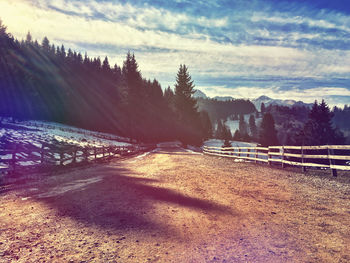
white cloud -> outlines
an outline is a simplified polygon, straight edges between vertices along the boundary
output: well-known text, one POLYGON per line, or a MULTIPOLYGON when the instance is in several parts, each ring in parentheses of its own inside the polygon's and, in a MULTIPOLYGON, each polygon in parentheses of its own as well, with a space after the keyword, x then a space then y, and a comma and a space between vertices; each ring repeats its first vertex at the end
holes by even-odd
POLYGON ((311 18, 307 17, 297 16, 291 17, 281 13, 276 12, 271 16, 267 16, 265 13, 257 12, 251 17, 251 22, 260 22, 265 21, 274 23, 285 24, 294 24, 298 25, 303 24, 307 24, 310 26, 319 27, 327 29, 336 29, 343 30, 350 33, 350 27, 348 26, 350 23, 350 17, 338 14, 336 16, 332 13, 329 15, 322 13, 323 19, 311 18), (330 16, 331 18, 334 22, 330 22, 324 19, 330 18, 327 16, 330 16))
MULTIPOLYGON (((111 64, 117 62, 120 66, 124 56, 121 51, 127 49, 143 49, 136 53, 136 58, 145 77, 164 79, 164 83, 173 83, 179 64, 184 63, 190 67, 190 73, 196 76, 210 78, 241 76, 265 76, 304 77, 321 78, 334 75, 347 76, 350 72, 350 50, 304 50, 295 48, 279 46, 245 45, 236 45, 229 43, 219 43, 212 40, 210 35, 190 30, 189 25, 198 25, 210 28, 226 28, 229 22, 227 17, 218 18, 196 17, 181 13, 175 13, 168 10, 154 8, 150 6, 136 7, 129 4, 125 4, 106 2, 101 3, 91 0, 81 2, 62 0, 36 0, 32 2, 25 0, 0 0, 1 17, 9 32, 13 33, 15 37, 24 38, 28 30, 39 42, 45 35, 56 44, 65 44, 66 48, 70 47, 81 52, 85 52, 83 43, 93 46, 87 49, 89 56, 109 56, 111 64), (108 20, 99 19, 96 13, 104 14, 108 20), (66 14, 53 9, 48 6, 64 10, 66 14), (168 52, 158 52, 154 49, 166 49, 168 52), (110 46, 108 53, 104 48, 105 44, 110 46), (70 11, 79 15, 69 15, 70 11)), ((216 86, 211 89, 206 88, 210 95, 228 95, 246 97, 256 97, 263 94, 276 98, 290 98, 312 100, 317 96, 326 92, 336 92, 340 95, 347 94, 345 88, 341 94, 339 88, 328 90, 322 88, 305 91, 296 88, 292 91, 281 91, 277 88, 259 88, 237 87, 232 95, 231 90, 224 86, 216 86)), ((285 17, 278 15, 269 17, 262 13, 256 13, 251 20, 256 22, 265 21, 280 23, 304 23, 321 26, 328 28, 348 29, 349 18, 341 22, 340 17, 334 24, 326 21, 301 17, 285 17)), ((296 32, 288 35, 289 39, 296 41, 301 38, 313 39, 319 37, 318 33, 301 33, 296 32)), ((260 36, 280 38, 282 42, 287 35, 279 35, 266 29, 257 29, 260 36)), ((255 34, 254 29, 250 33, 255 34)))

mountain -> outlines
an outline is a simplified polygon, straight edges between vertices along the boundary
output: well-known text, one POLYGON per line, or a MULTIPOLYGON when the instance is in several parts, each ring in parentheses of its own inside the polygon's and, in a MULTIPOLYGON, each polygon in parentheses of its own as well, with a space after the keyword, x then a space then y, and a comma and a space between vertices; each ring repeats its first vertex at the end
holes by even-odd
POLYGON ((234 98, 230 96, 216 96, 212 98, 208 97, 205 93, 200 90, 197 89, 193 95, 194 98, 210 99, 214 99, 218 101, 229 101, 234 100, 234 98))
POLYGON ((252 100, 253 103, 257 109, 258 110, 260 111, 261 109, 261 103, 263 103, 266 105, 264 106, 274 105, 289 106, 287 107, 297 106, 301 106, 312 107, 312 103, 305 103, 301 101, 289 100, 271 99, 273 98, 268 97, 264 95, 252 100))
POLYGON ((193 95, 194 98, 200 98, 207 99, 208 98, 205 93, 197 89, 193 95))
MULTIPOLYGON (((313 104, 311 103, 305 103, 301 101, 290 100, 288 99, 284 100, 278 99, 274 99, 264 95, 250 101, 254 104, 254 105, 259 112, 262 104, 260 103, 264 103, 266 107, 270 105, 276 105, 292 107, 295 106, 301 107, 303 106, 311 108, 313 104)), ((216 96, 212 98, 208 97, 205 93, 197 89, 194 94, 193 96, 196 98, 209 99, 213 99, 217 101, 227 101, 236 100, 231 96, 216 96)))

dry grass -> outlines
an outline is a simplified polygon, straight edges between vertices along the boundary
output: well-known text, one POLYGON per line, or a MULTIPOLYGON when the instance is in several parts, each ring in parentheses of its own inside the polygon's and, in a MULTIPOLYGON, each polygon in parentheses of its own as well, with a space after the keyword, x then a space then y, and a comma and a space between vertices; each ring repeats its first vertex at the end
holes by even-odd
POLYGON ((284 170, 246 163, 236 163, 228 159, 193 154, 171 149, 141 157, 81 169, 50 177, 40 182, 30 182, 0 194, 0 262, 84 262, 314 262, 350 262, 350 175, 342 172, 337 179, 322 171, 310 172, 304 175, 294 170, 284 170))

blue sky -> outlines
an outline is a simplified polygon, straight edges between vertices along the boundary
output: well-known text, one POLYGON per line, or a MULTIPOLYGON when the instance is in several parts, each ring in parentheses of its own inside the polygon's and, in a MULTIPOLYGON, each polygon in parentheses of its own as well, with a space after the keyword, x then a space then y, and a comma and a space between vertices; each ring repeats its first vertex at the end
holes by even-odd
POLYGON ((143 1, 51 0, 0 0, 0 17, 13 35, 21 40, 29 30, 39 42, 46 35, 53 44, 63 44, 83 53, 87 51, 89 56, 108 56, 111 63, 121 65, 127 51, 134 52, 144 77, 159 80, 164 88, 169 85, 173 88, 176 73, 180 64, 187 65, 197 88, 211 96, 232 96, 238 98, 254 98, 264 94, 273 98, 302 100, 306 102, 324 99, 331 105, 350 104, 350 5, 345 1, 326 0, 310 1, 245 0, 199 1, 190 0, 162 1, 143 1))

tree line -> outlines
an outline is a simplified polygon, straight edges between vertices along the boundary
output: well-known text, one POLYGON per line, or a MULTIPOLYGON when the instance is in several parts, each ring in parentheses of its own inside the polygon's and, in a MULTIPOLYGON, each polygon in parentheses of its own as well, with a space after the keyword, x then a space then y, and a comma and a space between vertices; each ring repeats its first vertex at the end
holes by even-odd
POLYGON ((350 143, 349 138, 344 135, 343 131, 348 128, 350 117, 350 112, 349 108, 346 104, 343 109, 334 107, 332 112, 326 102, 323 99, 319 104, 316 100, 311 109, 305 106, 299 106, 291 107, 276 105, 269 105, 267 108, 262 102, 261 109, 261 113, 257 112, 250 114, 248 124, 244 119, 244 115, 234 116, 230 119, 236 120, 239 119, 239 129, 232 135, 229 127, 225 124, 225 120, 218 120, 215 133, 215 137, 219 139, 225 140, 225 146, 229 145, 228 140, 251 142, 257 142, 263 146, 280 145, 316 145, 339 144, 350 143), (256 122, 256 117, 261 115, 262 119, 259 125, 256 122))
POLYGON ((185 143, 198 144, 211 136, 212 126, 207 112, 198 110, 197 103, 193 97, 194 89, 194 84, 185 65, 180 65, 177 75, 174 89, 168 88, 163 92, 161 85, 156 79, 150 80, 143 77, 134 54, 128 52, 122 65, 110 65, 107 55, 102 61, 99 57, 93 58, 70 49, 66 50, 65 45, 55 46, 45 36, 40 44, 28 33, 25 40, 20 41, 14 38, 6 31, 6 27, 0 22, 0 117, 11 117, 19 120, 34 119, 53 121, 87 129, 113 133, 129 137, 139 141, 149 142, 178 139, 185 143))
POLYGON ((207 111, 212 122, 215 123, 222 119, 225 120, 232 116, 235 118, 238 118, 238 116, 244 114, 248 114, 256 112, 256 109, 253 103, 249 100, 239 99, 235 99, 223 101, 207 98, 197 98, 199 109, 207 111))

